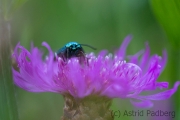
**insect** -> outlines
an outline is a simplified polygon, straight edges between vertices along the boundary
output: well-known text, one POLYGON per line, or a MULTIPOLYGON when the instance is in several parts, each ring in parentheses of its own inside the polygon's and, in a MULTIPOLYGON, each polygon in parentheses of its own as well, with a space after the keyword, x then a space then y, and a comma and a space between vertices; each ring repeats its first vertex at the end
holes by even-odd
POLYGON ((68 43, 63 47, 59 49, 56 53, 56 56, 61 57, 65 62, 69 59, 73 57, 78 57, 80 61, 81 64, 82 62, 82 61, 86 59, 87 60, 85 56, 85 52, 82 46, 86 46, 91 48, 95 50, 97 49, 89 45, 85 44, 80 44, 76 42, 70 42, 68 43))

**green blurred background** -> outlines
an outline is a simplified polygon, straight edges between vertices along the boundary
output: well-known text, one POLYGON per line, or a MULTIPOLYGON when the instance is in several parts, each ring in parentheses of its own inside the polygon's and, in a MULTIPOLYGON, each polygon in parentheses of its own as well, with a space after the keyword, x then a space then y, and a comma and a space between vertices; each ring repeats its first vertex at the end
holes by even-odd
MULTIPOLYGON (((112 52, 119 47, 125 37, 130 34, 133 35, 133 39, 128 48, 128 54, 134 54, 145 47, 145 42, 149 43, 151 50, 151 54, 156 54, 162 55, 162 50, 167 49, 169 58, 167 65, 164 71, 158 81, 166 81, 170 82, 170 87, 172 87, 175 81, 177 81, 180 77, 178 69, 179 68, 178 64, 179 60, 178 54, 179 46, 178 47, 179 41, 171 42, 172 34, 168 34, 168 29, 172 32, 170 28, 163 26, 167 25, 171 26, 172 23, 176 25, 173 20, 166 22, 167 18, 165 17, 161 17, 162 12, 156 12, 162 10, 158 3, 146 0, 74 0, 29 0, 17 11, 13 15, 11 21, 12 28, 11 35, 13 46, 15 46, 19 40, 22 45, 29 49, 31 41, 37 46, 41 48, 41 42, 46 41, 55 52, 57 50, 69 41, 74 41, 91 45, 97 48, 97 50, 92 52, 98 53, 101 49, 106 49, 110 52, 112 52), (177 61, 175 64, 173 60, 177 61)), ((16 86, 16 95, 20 119, 21 120, 59 120, 63 111, 63 99, 61 95, 53 93, 30 93, 21 89, 16 86)), ((178 102, 178 98, 179 91, 168 101, 159 101, 155 103, 155 107, 159 106, 158 109, 171 110, 175 110, 176 114, 175 119, 180 119, 180 112, 177 107, 180 102, 178 102)), ((130 104, 129 100, 123 100, 115 99, 112 108, 114 110, 131 110, 136 109, 130 104)), ((123 119, 129 120, 138 119, 155 119, 155 117, 134 117, 123 117, 123 119)), ((91 52, 92 50, 88 48, 84 48, 86 52, 91 52)), ((175 13, 170 11, 170 15, 175 13)), ((175 30, 178 35, 179 30, 175 30)), ((176 36, 172 41, 175 39, 178 40, 176 36)), ((170 118, 165 117, 169 120, 170 118)), ((117 120, 121 118, 116 118, 117 120)))

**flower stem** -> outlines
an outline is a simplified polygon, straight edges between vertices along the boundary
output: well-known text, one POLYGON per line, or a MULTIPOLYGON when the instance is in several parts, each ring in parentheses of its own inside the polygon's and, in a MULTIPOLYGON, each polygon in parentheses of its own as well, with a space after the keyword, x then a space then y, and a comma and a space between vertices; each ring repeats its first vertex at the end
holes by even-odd
POLYGON ((76 99, 70 95, 69 94, 65 94, 67 95, 64 95, 65 104, 64 109, 64 114, 61 118, 61 120, 114 120, 113 116, 111 115, 111 111, 109 109, 111 105, 112 101, 110 98, 99 96, 92 95, 81 99, 76 99))
POLYGON ((4 16, 2 10, 2 4, 0 7, 0 120, 18 120, 18 114, 17 109, 15 96, 14 87, 12 79, 11 58, 11 54, 10 49, 11 46, 10 41, 10 23, 4 20, 4 16))

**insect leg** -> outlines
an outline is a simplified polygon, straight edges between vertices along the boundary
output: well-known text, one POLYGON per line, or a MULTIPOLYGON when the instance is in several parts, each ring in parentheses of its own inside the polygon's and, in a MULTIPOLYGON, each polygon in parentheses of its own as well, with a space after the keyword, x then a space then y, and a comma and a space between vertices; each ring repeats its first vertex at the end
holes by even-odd
POLYGON ((80 64, 82 61, 83 60, 81 59, 82 57, 84 62, 87 63, 88 67, 89 66, 88 59, 86 56, 84 52, 80 51, 82 55, 81 57, 80 55, 80 64), (86 61, 85 62, 85 60, 86 60, 86 61))

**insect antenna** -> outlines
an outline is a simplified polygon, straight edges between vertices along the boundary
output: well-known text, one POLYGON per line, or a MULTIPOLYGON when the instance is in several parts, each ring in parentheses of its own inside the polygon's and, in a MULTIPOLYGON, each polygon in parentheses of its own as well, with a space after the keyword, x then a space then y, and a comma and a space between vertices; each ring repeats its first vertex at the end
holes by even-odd
POLYGON ((80 44, 80 45, 89 47, 90 48, 94 50, 96 50, 96 48, 86 44, 80 44))

